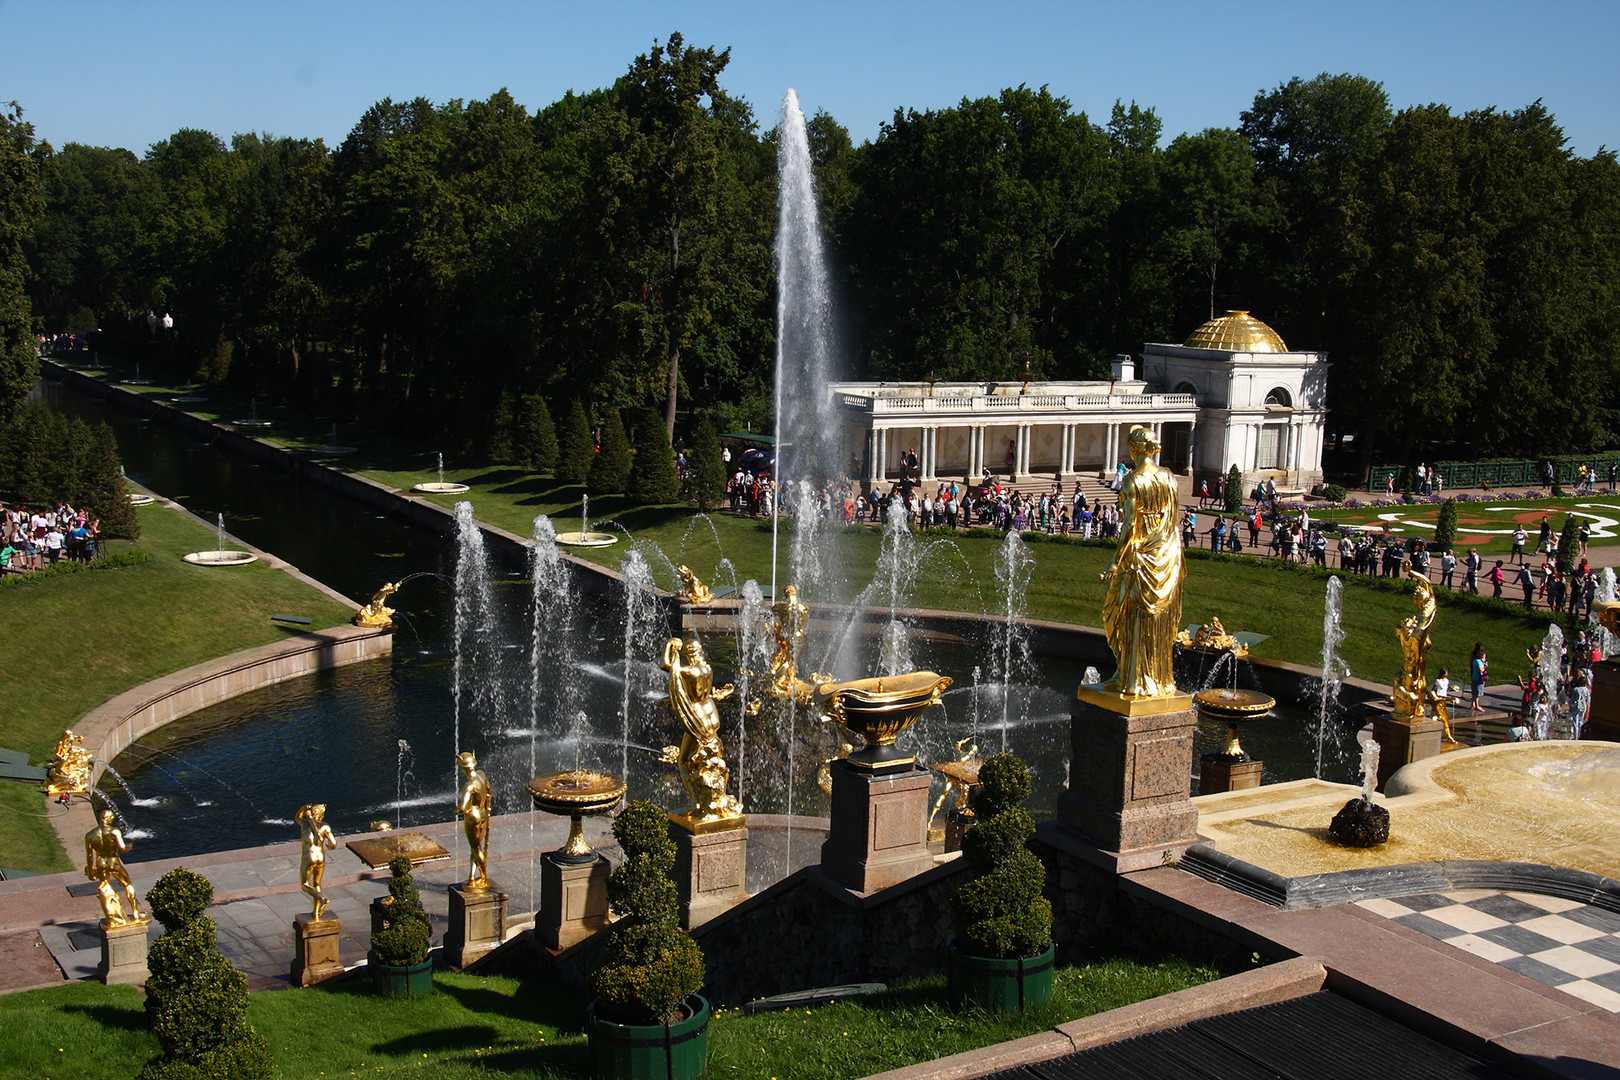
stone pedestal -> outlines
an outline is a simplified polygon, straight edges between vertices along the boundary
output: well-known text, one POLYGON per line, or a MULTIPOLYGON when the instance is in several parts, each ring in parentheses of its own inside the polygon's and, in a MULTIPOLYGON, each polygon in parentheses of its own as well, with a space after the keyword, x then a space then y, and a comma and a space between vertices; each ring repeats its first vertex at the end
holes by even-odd
POLYGON ((698 927, 747 898, 745 883, 747 831, 744 818, 733 819, 738 823, 731 827, 707 832, 693 833, 672 816, 668 832, 676 845, 677 854, 674 872, 679 897, 682 928, 690 930, 698 927))
POLYGON ((291 970, 291 978, 294 985, 305 987, 342 975, 344 968, 339 957, 339 938, 342 923, 336 918, 324 918, 314 922, 308 913, 297 915, 293 924, 295 939, 295 955, 291 970))
POLYGON ((1582 738, 1590 740, 1620 741, 1620 660, 1602 660, 1593 665, 1594 677, 1591 704, 1588 719, 1582 731, 1582 738))
POLYGON ((1261 785, 1263 762, 1259 760, 1235 761, 1222 755, 1210 754, 1201 756, 1199 794, 1204 795, 1256 788, 1261 785))
POLYGON ((587 863, 562 862, 555 851, 542 856, 541 903, 536 918, 534 933, 542 945, 553 950, 567 949, 608 924, 607 880, 611 867, 606 857, 596 855, 587 863))
POLYGON ((504 941, 508 895, 492 882, 488 888, 468 890, 464 885, 454 884, 448 886, 449 910, 449 924, 443 941, 443 954, 446 964, 454 970, 460 970, 497 947, 504 941))
POLYGON ((969 811, 959 810, 953 806, 947 813, 943 839, 945 853, 961 850, 963 838, 968 830, 977 823, 977 818, 969 811))
POLYGON ((101 959, 97 969, 97 977, 107 985, 144 985, 149 975, 147 964, 149 920, 115 927, 108 927, 104 919, 100 925, 101 937, 101 959))
POLYGON ((930 773, 915 764, 892 772, 873 774, 841 760, 830 763, 832 783, 829 836, 822 846, 822 869, 858 893, 868 893, 889 887, 929 869, 934 861, 927 847, 927 820, 930 773))
POLYGON ((1197 812, 1190 800, 1191 774, 1197 713, 1186 694, 1165 699, 1133 700, 1082 686, 1083 698, 1072 703, 1070 782, 1057 801, 1055 818, 1063 828, 1093 844, 1102 863, 1120 874, 1161 864, 1197 841, 1197 812))
POLYGON ((1390 776, 1406 764, 1442 753, 1443 727, 1438 719, 1431 717, 1414 720, 1395 719, 1392 715, 1375 712, 1373 716, 1373 737, 1380 747, 1377 790, 1382 790, 1390 776))

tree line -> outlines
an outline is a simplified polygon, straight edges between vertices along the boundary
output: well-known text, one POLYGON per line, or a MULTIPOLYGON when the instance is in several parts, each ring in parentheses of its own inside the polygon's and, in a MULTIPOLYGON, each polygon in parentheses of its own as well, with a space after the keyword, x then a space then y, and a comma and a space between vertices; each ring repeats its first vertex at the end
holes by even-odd
MULTIPOLYGON (((1436 442, 1461 455, 1576 453, 1614 444, 1620 345, 1620 170, 1611 151, 1578 157, 1542 104, 1456 113, 1439 104, 1393 109, 1381 85, 1358 75, 1323 75, 1259 92, 1234 126, 1165 138, 1157 114, 1133 101, 1095 120, 1047 90, 1022 86, 937 111, 900 110, 860 147, 831 115, 808 122, 836 287, 842 353, 854 378, 1101 377, 1111 356, 1150 341, 1177 341, 1227 306, 1253 310, 1295 347, 1329 352, 1331 425, 1385 459, 1433 458, 1436 442)), ((595 426, 622 408, 639 444, 651 409, 669 435, 690 409, 707 413, 719 430, 769 427, 774 322, 775 136, 722 82, 730 51, 690 46, 675 33, 637 58, 613 85, 529 110, 503 90, 480 102, 379 101, 335 149, 304 138, 180 131, 146 151, 37 144, 18 113, 0 123, 6 194, 0 197, 0 318, 8 328, 29 314, 16 289, 25 283, 35 329, 102 329, 109 348, 170 365, 178 376, 235 384, 264 398, 297 399, 340 418, 426 433, 466 450, 500 453, 538 410, 566 420, 578 402, 595 426), (147 313, 173 314, 173 332, 148 326, 147 313)))

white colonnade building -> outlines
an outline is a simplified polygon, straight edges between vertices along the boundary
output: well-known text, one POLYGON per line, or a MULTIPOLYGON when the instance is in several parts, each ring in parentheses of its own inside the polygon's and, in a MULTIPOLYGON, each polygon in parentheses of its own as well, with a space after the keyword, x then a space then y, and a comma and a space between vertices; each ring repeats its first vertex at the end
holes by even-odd
POLYGON ((1175 472, 1212 480, 1236 463, 1244 474, 1246 490, 1265 478, 1286 489, 1306 488, 1321 481, 1321 457, 1325 431, 1326 353, 1289 351, 1273 329, 1239 310, 1205 323, 1182 344, 1147 343, 1140 357, 1116 356, 1110 379, 1091 381, 835 383, 828 388, 842 417, 843 459, 870 485, 900 478, 905 452, 916 453, 919 481, 963 478, 976 484, 987 472, 1014 485, 1054 479, 1067 482, 1110 472, 1128 457, 1125 442, 1132 425, 1152 427, 1162 444, 1160 463, 1175 472))

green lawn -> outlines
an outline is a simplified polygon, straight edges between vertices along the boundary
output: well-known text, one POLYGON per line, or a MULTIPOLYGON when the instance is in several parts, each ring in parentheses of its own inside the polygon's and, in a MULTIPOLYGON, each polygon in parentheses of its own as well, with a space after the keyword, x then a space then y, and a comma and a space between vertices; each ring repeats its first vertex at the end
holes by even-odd
MULTIPOLYGON (((298 614, 312 618, 311 630, 344 623, 353 612, 285 573, 258 563, 236 568, 204 568, 183 563, 184 553, 217 547, 213 531, 172 510, 154 504, 139 510, 143 536, 137 543, 113 542, 111 550, 145 549, 151 560, 138 566, 47 578, 6 588, 0 596, 11 638, 0 671, 0 746, 29 753, 33 764, 44 764, 64 728, 116 694, 154 678, 244 648, 280 640, 297 631, 270 623, 271 614, 298 614)), ((71 866, 45 816, 47 803, 35 785, 0 781, 0 865, 43 872, 67 871, 71 866)))
MULTIPOLYGON (((329 988, 260 993, 250 996, 250 1022, 269 1041, 283 1080, 352 1075, 504 1076, 542 1078, 583 1076, 586 1064, 582 992, 537 977, 526 980, 442 973, 435 974, 436 994, 402 1003, 374 997, 365 980, 350 980, 329 988)), ((878 995, 814 1009, 747 1016, 739 1010, 720 1010, 710 1025, 709 1076, 789 1080, 855 1077, 1043 1031, 1058 1024, 1218 978, 1222 972, 1179 960, 1156 962, 1112 960, 1058 970, 1053 1002, 1045 1009, 1010 1018, 951 1013, 944 1005, 943 978, 930 979, 878 995)), ((140 993, 131 988, 82 983, 0 997, 0 1059, 6 1074, 53 1080, 124 1080, 158 1052, 146 1024, 140 993)))

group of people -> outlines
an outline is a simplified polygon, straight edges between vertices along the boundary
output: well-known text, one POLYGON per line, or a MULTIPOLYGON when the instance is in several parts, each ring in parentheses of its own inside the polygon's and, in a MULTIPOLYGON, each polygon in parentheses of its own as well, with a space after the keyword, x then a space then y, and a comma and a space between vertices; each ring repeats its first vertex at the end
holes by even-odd
POLYGON ((52 509, 42 508, 32 511, 25 505, 0 506, 0 572, 31 572, 64 560, 87 562, 95 557, 100 543, 100 522, 83 510, 78 510, 63 502, 52 509))

